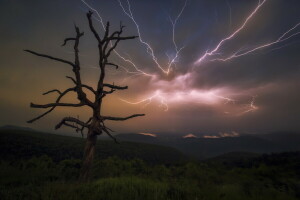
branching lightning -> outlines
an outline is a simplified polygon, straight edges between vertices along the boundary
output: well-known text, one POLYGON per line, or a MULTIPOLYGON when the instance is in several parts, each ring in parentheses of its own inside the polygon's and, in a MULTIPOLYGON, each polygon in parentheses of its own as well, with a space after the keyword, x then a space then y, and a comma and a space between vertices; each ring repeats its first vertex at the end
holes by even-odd
POLYGON ((141 34, 140 27, 136 20, 135 19, 132 12, 131 5, 129 1, 130 0, 126 0, 128 8, 128 11, 126 11, 126 10, 121 1, 122 0, 118 0, 119 4, 123 11, 132 21, 135 24, 139 38, 139 40, 146 48, 147 53, 149 54, 156 65, 161 71, 167 75, 170 73, 171 69, 171 68, 174 64, 180 53, 183 48, 183 47, 178 48, 178 46, 175 39, 175 30, 177 22, 181 16, 186 6, 187 2, 186 0, 184 4, 184 5, 179 13, 175 19, 176 20, 172 20, 170 16, 169 19, 170 19, 172 26, 172 40, 175 50, 175 56, 172 58, 170 59, 169 57, 169 61, 165 67, 160 63, 159 63, 158 59, 155 55, 154 50, 149 43, 146 42, 143 38, 141 34))
POLYGON ((169 107, 168 103, 188 103, 186 104, 194 103, 198 103, 202 104, 213 105, 218 104, 223 102, 225 104, 231 103, 235 103, 235 100, 230 98, 225 97, 221 95, 221 91, 217 90, 206 91, 198 90, 192 89, 194 90, 188 90, 186 91, 182 90, 178 90, 170 92, 161 92, 160 90, 156 90, 153 95, 151 95, 138 101, 134 102, 122 99, 120 100, 122 101, 129 104, 135 105, 142 104, 144 109, 146 107, 150 104, 155 101, 159 101, 159 106, 163 108, 164 111, 168 111, 169 107))
POLYGON ((242 113, 237 114, 239 115, 242 115, 247 113, 256 111, 258 108, 255 104, 255 101, 257 96, 253 96, 251 102, 247 105, 246 106, 246 110, 241 112, 242 113))
MULTIPOLYGON (((238 29, 235 30, 232 34, 225 38, 220 41, 214 49, 210 51, 206 50, 205 54, 200 57, 196 62, 195 64, 199 65, 206 60, 207 57, 215 55, 220 55, 219 51, 223 44, 227 41, 232 39, 240 32, 245 28, 247 24, 255 15, 259 10, 265 3, 268 0, 259 1, 259 2, 257 6, 250 14, 238 29)), ((216 58, 209 61, 227 61, 231 59, 243 56, 249 54, 253 52, 270 46, 279 43, 283 42, 299 34, 300 34, 300 32, 297 32, 289 36, 287 36, 290 32, 296 29, 300 24, 300 23, 298 23, 290 29, 288 30, 284 33, 276 40, 272 42, 263 44, 259 46, 250 49, 244 50, 241 49, 236 52, 230 56, 225 58, 216 58)))
POLYGON ((237 29, 231 34, 227 37, 221 40, 214 49, 210 51, 208 50, 206 50, 205 54, 200 57, 196 62, 195 64, 199 64, 203 62, 208 56, 210 56, 218 54, 218 51, 226 41, 230 40, 236 36, 240 31, 242 31, 247 24, 253 17, 262 6, 267 0, 263 0, 262 3, 260 0, 257 6, 246 19, 238 29, 237 29))
POLYGON ((235 100, 227 97, 216 95, 217 94, 213 94, 215 97, 225 100, 225 104, 230 103, 234 103, 237 101, 235 100))
POLYGON ((213 61, 225 61, 242 56, 246 55, 253 52, 261 49, 264 48, 268 47, 275 44, 280 43, 289 39, 299 34, 300 34, 300 32, 297 32, 291 35, 286 37, 287 33, 288 34, 295 29, 300 25, 300 22, 280 36, 278 39, 272 42, 261 45, 254 48, 242 51, 239 51, 226 58, 219 58, 211 60, 213 61))
MULTIPOLYGON (((187 1, 185 1, 184 5, 180 12, 177 16, 174 21, 170 18, 170 19, 172 26, 172 41, 175 48, 175 55, 171 60, 170 58, 168 63, 166 67, 163 67, 159 62, 156 56, 155 55, 154 51, 150 44, 144 41, 142 36, 140 32, 139 24, 138 24, 133 16, 133 15, 130 2, 127 0, 128 10, 127 12, 125 8, 120 0, 118 0, 119 4, 121 7, 124 13, 132 20, 136 27, 139 38, 139 40, 142 44, 146 46, 146 50, 150 55, 152 59, 158 68, 164 73, 168 75, 171 70, 171 68, 175 63, 183 47, 179 48, 178 47, 176 43, 175 36, 175 30, 176 24, 183 12, 186 6, 187 1)), ((123 66, 122 67, 127 73, 132 74, 144 75, 146 76, 155 77, 155 75, 153 74, 148 73, 144 71, 135 64, 135 62, 130 59, 126 58, 119 53, 118 51, 114 50, 114 53, 121 59, 127 63, 129 63, 134 69, 134 71, 131 71, 127 68, 123 66)), ((99 19, 96 18, 97 21, 99 21, 103 29, 104 30, 105 30, 105 26, 102 18, 99 12, 84 0, 81 0, 88 8, 95 12, 99 19)))
MULTIPOLYGON (((123 66, 121 66, 127 73, 132 74, 136 74, 148 76, 152 77, 155 75, 147 73, 143 71, 139 68, 137 66, 131 59, 128 59, 122 56, 121 55, 118 51, 114 50, 113 50, 116 55, 121 59, 127 63, 128 63, 133 67, 135 71, 131 71, 127 68, 123 66)), ((99 21, 101 26, 102 26, 103 30, 105 30, 105 26, 102 18, 99 12, 85 1, 86 0, 81 0, 89 9, 96 13, 97 17, 99 17, 99 19, 96 18, 97 21, 99 21)), ((111 44, 110 44, 111 46, 113 45, 111 44)))
POLYGON ((154 95, 151 96, 136 102, 131 102, 123 99, 119 99, 122 101, 126 103, 134 105, 139 104, 144 104, 143 108, 144 107, 145 107, 149 105, 152 101, 156 99, 161 103, 158 105, 164 109, 164 111, 168 111, 169 109, 169 107, 167 103, 166 104, 166 99, 164 97, 160 92, 161 91, 156 91, 154 95))
MULTIPOLYGON (((194 89, 187 84, 188 80, 179 78, 178 77, 172 80, 174 82, 163 82, 159 87, 155 86, 155 82, 160 81, 160 77, 156 74, 152 74, 144 71, 128 56, 122 56, 118 51, 114 50, 115 55, 131 67, 119 66, 129 75, 126 80, 133 77, 142 76, 151 77, 150 85, 153 92, 146 97, 138 101, 132 102, 121 98, 123 102, 134 105, 143 105, 144 108, 153 102, 159 102, 159 106, 163 108, 163 110, 168 111, 170 103, 196 102, 214 105, 218 103, 230 104, 234 104, 238 105, 239 101, 228 97, 229 95, 227 90, 208 91, 205 91, 194 89), (181 85, 186 83, 187 87, 181 88, 173 85, 181 85), (174 88, 170 88, 172 84, 174 88)), ((235 52, 226 57, 222 56, 221 50, 225 43, 234 39, 237 35, 243 31, 248 24, 255 16, 267 1, 268 0, 259 0, 256 6, 245 19, 232 33, 220 40, 213 49, 206 49, 204 54, 201 55, 190 69, 184 76, 190 76, 195 68, 209 61, 226 61, 250 54, 261 49, 285 42, 300 33, 295 30, 300 26, 300 22, 282 34, 277 40, 249 48, 250 47, 241 48, 235 52)), ((166 54, 168 61, 167 63, 161 63, 156 55, 155 50, 150 43, 145 40, 141 32, 141 27, 134 16, 132 7, 129 0, 123 0, 127 3, 125 7, 121 0, 117 0, 120 7, 123 12, 133 23, 139 37, 138 41, 145 47, 145 51, 150 55, 156 69, 164 75, 169 75, 175 66, 179 58, 184 46, 180 47, 177 43, 176 38, 176 26, 182 15, 187 5, 187 0, 185 0, 184 4, 175 18, 172 19, 169 15, 172 28, 172 34, 170 38, 175 52, 173 56, 166 54)), ((253 96, 251 102, 237 115, 241 115, 258 110, 258 108, 255 104, 256 96, 253 96)), ((99 22, 103 29, 106 29, 100 13, 84 0, 81 0, 89 9, 96 13, 99 22)), ((230 27, 232 23, 231 10, 230 4, 227 2, 230 12, 230 27)))

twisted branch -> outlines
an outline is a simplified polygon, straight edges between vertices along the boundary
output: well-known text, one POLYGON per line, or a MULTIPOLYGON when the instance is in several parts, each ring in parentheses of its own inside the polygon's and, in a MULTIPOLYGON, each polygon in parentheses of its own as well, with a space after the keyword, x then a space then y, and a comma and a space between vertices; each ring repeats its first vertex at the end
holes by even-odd
POLYGON ((45 54, 41 54, 30 50, 25 50, 23 51, 28 52, 32 54, 37 56, 46 58, 60 62, 71 65, 73 67, 74 67, 74 63, 71 62, 63 59, 50 56, 45 54))
POLYGON ((117 67, 116 68, 117 70, 119 67, 117 64, 111 63, 106 62, 105 65, 109 65, 117 67))
POLYGON ((105 120, 121 121, 123 121, 133 118, 141 116, 145 116, 145 114, 136 114, 126 117, 116 117, 106 116, 102 116, 102 119, 105 120))
MULTIPOLYGON (((76 118, 72 117, 66 117, 62 119, 55 127, 55 129, 57 129, 61 128, 62 125, 66 125, 69 126, 71 125, 67 123, 68 122, 72 122, 83 127, 88 127, 89 125, 83 122, 76 118)), ((70 126, 72 127, 78 129, 78 127, 72 125, 70 126)))
POLYGON ((60 46, 65 46, 66 45, 68 41, 72 41, 77 39, 75 38, 67 38, 63 41, 65 42, 60 46))
POLYGON ((57 103, 41 104, 36 104, 32 103, 31 102, 30 107, 35 108, 44 108, 55 107, 59 106, 64 107, 80 107, 85 105, 87 104, 81 103, 76 104, 70 103, 57 103))
MULTIPOLYGON (((43 117, 52 111, 57 107, 55 106, 51 106, 53 107, 44 113, 28 121, 27 122, 27 123, 31 123, 43 117)), ((66 95, 68 93, 75 90, 75 87, 71 88, 69 88, 67 89, 59 95, 55 103, 59 103, 62 97, 66 95)), ((31 103, 31 105, 37 105, 32 103, 31 103)))
POLYGON ((105 83, 106 84, 103 84, 104 87, 108 87, 112 89, 116 89, 121 90, 128 89, 128 86, 121 86, 113 85, 105 83))
POLYGON ((62 94, 58 89, 55 89, 48 91, 42 94, 45 95, 46 95, 50 93, 56 92, 61 95, 62 94))
POLYGON ((108 128, 104 126, 102 129, 107 135, 113 139, 115 143, 120 144, 116 138, 112 135, 110 133, 107 129, 108 128))

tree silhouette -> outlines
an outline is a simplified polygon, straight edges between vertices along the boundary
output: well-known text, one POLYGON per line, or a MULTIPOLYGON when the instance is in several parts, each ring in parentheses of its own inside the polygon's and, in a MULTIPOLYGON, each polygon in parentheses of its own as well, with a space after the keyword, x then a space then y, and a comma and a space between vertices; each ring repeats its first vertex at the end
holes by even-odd
POLYGON ((104 80, 106 75, 105 72, 107 66, 112 66, 118 69, 118 65, 109 61, 109 57, 120 41, 134 39, 138 36, 121 36, 124 28, 120 22, 120 30, 110 33, 108 21, 106 25, 104 36, 101 38, 93 25, 92 16, 93 13, 90 10, 87 14, 87 18, 89 23, 89 27, 97 41, 99 53, 99 62, 100 74, 97 85, 97 89, 83 83, 81 79, 80 69, 79 52, 78 48, 80 39, 84 34, 75 24, 76 36, 74 37, 66 38, 61 46, 64 46, 73 40, 74 44, 74 51, 75 57, 74 62, 55 57, 29 50, 23 50, 35 55, 70 65, 75 76, 76 77, 65 76, 73 82, 74 86, 63 91, 56 89, 43 93, 44 96, 50 93, 58 93, 58 97, 54 103, 44 104, 36 104, 32 103, 29 105, 33 108, 41 108, 45 109, 50 108, 46 112, 28 121, 29 124, 45 116, 51 112, 57 107, 79 107, 88 106, 92 111, 92 115, 88 121, 84 122, 74 117, 64 117, 54 128, 58 129, 62 126, 67 126, 73 128, 82 134, 85 129, 87 129, 87 137, 84 152, 83 163, 79 178, 82 181, 88 181, 90 176, 91 168, 95 152, 95 146, 98 135, 105 133, 117 142, 117 141, 110 133, 112 130, 105 126, 105 120, 121 121, 144 115, 145 114, 136 114, 126 117, 114 117, 101 115, 102 100, 106 95, 111 94, 117 90, 123 90, 129 88, 126 86, 119 86, 112 84, 105 83, 104 80), (70 92, 75 92, 79 101, 78 103, 65 103, 61 102, 62 98, 70 92), (94 95, 94 100, 89 99, 83 89, 90 91, 94 95))

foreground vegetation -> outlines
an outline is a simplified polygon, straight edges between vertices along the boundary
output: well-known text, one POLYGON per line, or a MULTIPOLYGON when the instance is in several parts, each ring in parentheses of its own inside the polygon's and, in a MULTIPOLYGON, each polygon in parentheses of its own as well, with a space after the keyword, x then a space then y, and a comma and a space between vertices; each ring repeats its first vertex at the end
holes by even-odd
MULTIPOLYGON (((32 200, 39 199, 45 200, 54 199, 78 199, 117 200, 122 199, 126 200, 139 199, 160 200, 176 199, 180 200, 223 199, 233 200, 238 199, 268 199, 277 200, 300 199, 300 152, 293 152, 265 155, 256 155, 244 153, 232 153, 205 161, 182 160, 173 158, 166 162, 168 153, 170 149, 163 153, 161 159, 157 153, 154 158, 150 151, 146 151, 141 144, 137 149, 134 143, 130 144, 133 149, 141 152, 130 158, 125 154, 121 154, 113 147, 101 150, 107 152, 99 155, 108 155, 102 159, 97 158, 94 164, 93 175, 91 182, 87 184, 82 184, 77 182, 81 161, 77 156, 79 150, 73 146, 61 140, 53 139, 57 136, 41 135, 37 136, 23 133, 22 137, 23 143, 16 138, 14 132, 10 135, 1 135, 0 183, 0 199, 28 199, 32 200), (15 142, 10 141, 8 137, 15 137, 15 142), (43 141, 42 137, 49 137, 43 141), (115 152, 117 156, 110 156, 115 152), (57 150, 57 155, 52 151, 57 150), (2 140, 5 136, 6 142, 2 140)), ((71 139, 71 143, 77 144, 78 139, 71 139)), ((146 146, 151 149, 157 146, 146 146)))
POLYGON ((300 199, 300 153, 290 153, 267 155, 256 158, 252 160, 225 162, 212 161, 206 162, 190 162, 178 165, 150 165, 139 159, 125 160, 115 157, 111 157, 104 160, 97 160, 94 167, 93 176, 92 181, 88 184, 81 184, 77 182, 77 178, 81 164, 81 160, 62 160, 56 164, 49 156, 34 157, 28 160, 10 161, 2 161, 0 164, 0 178, 1 182, 0 193, 1 199, 104 199, 150 199, 148 200, 160 199, 164 200, 169 199, 252 199, 300 199))

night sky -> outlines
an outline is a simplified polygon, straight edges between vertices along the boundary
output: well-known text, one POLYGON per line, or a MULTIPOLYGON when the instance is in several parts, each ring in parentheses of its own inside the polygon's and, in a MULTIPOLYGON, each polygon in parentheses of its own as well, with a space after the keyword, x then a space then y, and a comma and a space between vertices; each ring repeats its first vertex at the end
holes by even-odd
MULTIPOLYGON (((110 59, 122 66, 119 70, 109 67, 106 82, 129 86, 128 90, 116 92, 105 98, 103 110, 104 114, 114 116, 126 116, 135 113, 146 113, 145 117, 136 118, 125 122, 112 122, 109 126, 118 133, 130 132, 208 135, 215 135, 221 133, 264 133, 274 131, 300 131, 300 23, 300 0, 294 0, 162 0, 130 0, 131 10, 135 21, 139 27, 141 39, 151 45, 157 63, 152 59, 151 50, 137 39, 121 42, 117 49, 120 54, 135 63, 138 70, 114 54, 110 59), (213 55, 204 55, 216 49, 223 39, 227 38, 240 28, 247 18, 260 5, 260 7, 242 29, 220 45, 213 55), (175 57, 178 54, 172 65, 168 69, 168 62, 175 57), (174 28, 174 39, 172 26, 179 15, 174 28), (255 49, 264 45, 267 47, 255 49)), ((61 47, 64 38, 74 36, 74 23, 85 33, 80 45, 80 58, 82 65, 82 78, 85 83, 95 86, 99 75, 97 64, 97 44, 88 27, 86 12, 90 9, 82 0, 0 0, 1 23, 0 36, 1 43, 0 48, 1 55, 0 64, 0 125, 10 124, 29 127, 51 132, 62 117, 79 115, 80 119, 87 119, 91 112, 86 108, 59 108, 46 117, 30 125, 25 122, 45 110, 29 108, 30 102, 39 103, 52 103, 55 99, 55 93, 44 97, 42 93, 51 89, 64 89, 71 86, 71 82, 64 77, 72 74, 71 68, 63 64, 28 54, 22 49, 29 49, 73 61, 73 46, 61 47)), ((123 35, 138 35, 136 24, 125 14, 117 0, 86 0, 87 4, 98 11, 104 22, 110 21, 112 31, 118 29, 120 21, 127 26, 123 35)), ((104 34, 96 12, 94 22, 99 33, 104 34)), ((75 96, 70 95, 64 99, 75 103, 75 96)), ((120 1, 129 14, 127 0, 120 1)), ((70 132, 74 130, 65 128, 59 132, 70 132)))

